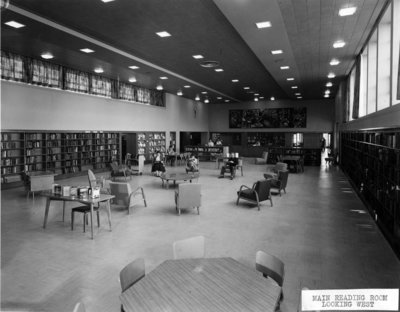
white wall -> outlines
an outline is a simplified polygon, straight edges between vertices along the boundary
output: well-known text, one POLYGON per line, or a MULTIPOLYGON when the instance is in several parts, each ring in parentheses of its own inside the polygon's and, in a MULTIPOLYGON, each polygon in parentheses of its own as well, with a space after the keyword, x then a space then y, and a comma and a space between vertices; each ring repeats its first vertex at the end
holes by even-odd
POLYGON ((68 131, 79 130, 128 131, 208 131, 208 106, 203 103, 199 103, 170 94, 166 94, 166 107, 158 107, 88 95, 12 82, 1 81, 1 130, 64 130, 68 131), (196 115, 193 113, 196 106, 196 115))
POLYGON ((253 102, 243 103, 228 103, 211 105, 210 110, 210 116, 209 120, 210 132, 247 132, 249 131, 258 132, 264 131, 273 132, 333 132, 334 116, 335 108, 333 100, 297 101, 286 100, 284 101, 253 102), (285 108, 288 107, 307 107, 307 124, 306 128, 281 128, 255 129, 229 129, 229 110, 234 109, 254 109, 277 108, 285 108))

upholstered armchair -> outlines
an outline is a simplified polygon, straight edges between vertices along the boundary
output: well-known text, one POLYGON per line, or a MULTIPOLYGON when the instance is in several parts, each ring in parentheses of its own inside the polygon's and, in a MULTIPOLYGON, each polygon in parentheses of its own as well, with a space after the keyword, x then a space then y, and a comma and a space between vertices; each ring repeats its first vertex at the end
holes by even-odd
POLYGON ((267 164, 268 154, 267 150, 266 152, 265 150, 262 154, 261 158, 255 158, 255 164, 267 164))
POLYGON ((113 162, 109 165, 111 165, 111 178, 114 182, 116 177, 124 177, 126 182, 129 171, 128 169, 125 165, 119 166, 117 162, 113 162))
POLYGON ((197 212, 199 215, 199 209, 201 205, 201 184, 195 183, 182 183, 178 185, 178 189, 175 193, 176 210, 179 216, 181 213, 181 209, 186 208, 197 208, 197 212))
POLYGON ((237 200, 236 205, 238 205, 240 199, 246 200, 251 202, 257 204, 258 210, 260 210, 260 206, 259 203, 266 200, 270 200, 271 206, 273 206, 272 198, 270 192, 271 184, 270 180, 259 180, 253 184, 252 188, 249 187, 245 185, 242 185, 237 193, 238 197, 237 200))
POLYGON ((287 170, 281 170, 283 171, 278 171, 278 175, 276 179, 272 179, 270 180, 271 184, 271 189, 277 189, 279 193, 280 197, 281 195, 281 190, 283 190, 286 194, 286 189, 289 173, 289 171, 287 170))
POLYGON ((277 179, 278 173, 279 171, 283 171, 288 170, 288 166, 287 163, 279 162, 278 162, 273 166, 267 166, 267 171, 264 175, 265 178, 268 179, 277 179))
POLYGON ((130 211, 130 208, 137 204, 138 200, 144 202, 144 206, 147 207, 147 204, 144 191, 142 187, 138 187, 133 191, 129 183, 119 182, 110 182, 109 184, 110 190, 110 194, 116 196, 113 200, 114 204, 122 205, 126 206, 128 210, 128 215, 130 211))

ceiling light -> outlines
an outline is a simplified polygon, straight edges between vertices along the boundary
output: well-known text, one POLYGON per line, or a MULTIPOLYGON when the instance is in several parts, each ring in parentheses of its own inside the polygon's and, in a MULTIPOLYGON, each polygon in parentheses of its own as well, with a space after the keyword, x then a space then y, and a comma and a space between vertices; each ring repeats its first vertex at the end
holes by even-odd
POLYGON ((51 54, 52 53, 47 52, 42 54, 41 53, 41 57, 44 59, 51 59, 55 57, 51 54))
POLYGON ((215 69, 216 72, 223 72, 223 69, 219 68, 215 69))
POLYGON ((297 89, 299 87, 297 86, 291 86, 292 89, 297 89))
POLYGON ((348 16, 353 15, 356 11, 357 8, 355 7, 346 7, 348 8, 343 8, 339 10, 339 16, 348 16))
POLYGON ((248 90, 251 88, 249 87, 245 87, 242 89, 248 90))
POLYGON ((169 78, 165 76, 161 76, 163 77, 160 77, 160 79, 165 80, 169 78))
POLYGON ((223 98, 219 96, 218 98, 217 96, 217 99, 221 99, 223 98))
POLYGON ((326 85, 326 87, 332 87, 333 86, 332 82, 328 82, 326 85))
POLYGON ((275 97, 271 97, 270 100, 273 101, 275 100, 275 97))
POLYGON ((232 82, 237 83, 235 82, 239 82, 239 80, 237 79, 232 79, 232 82))
POLYGON ((295 79, 291 77, 286 79, 288 81, 293 81, 295 79))
POLYGON ((259 93, 256 93, 253 95, 258 96, 259 96, 259 93))
POLYGON ((184 93, 180 90, 178 90, 177 93, 178 96, 182 96, 183 94, 184 93))
POLYGON ((160 37, 168 37, 172 35, 170 34, 166 31, 163 31, 155 33, 160 37))
POLYGON ((84 48, 79 50, 85 53, 92 53, 95 51, 93 50, 88 48, 84 48))
POLYGON ((207 91, 203 91, 200 93, 204 94, 207 94, 207 91))
POLYGON ((329 73, 327 77, 330 78, 335 78, 335 74, 333 73, 329 73))
POLYGON ((271 53, 274 55, 281 54, 284 52, 281 50, 272 50, 271 53))
POLYGON ((96 68, 94 70, 95 73, 102 73, 105 71, 100 67, 96 68))
POLYGON ((226 101, 225 99, 225 102, 229 102, 231 101, 227 99, 226 101))
POLYGON ((297 96, 297 99, 302 99, 302 96, 297 96))
POLYGON ((325 94, 330 94, 330 90, 328 88, 326 91, 325 89, 325 94))
POLYGON ((129 80, 129 82, 133 83, 137 81, 135 77, 130 77, 129 80))
POLYGON ((256 97, 255 96, 254 101, 258 101, 258 98, 256 97))
POLYGON ((204 103, 209 103, 209 101, 210 100, 206 99, 205 98, 204 103))
POLYGON ((266 28, 271 27, 271 22, 267 21, 262 21, 264 22, 257 22, 256 25, 258 29, 266 28))
POLYGON ((337 41, 333 43, 333 48, 340 48, 344 47, 346 43, 344 41, 340 40, 337 41))
POLYGON ((264 99, 263 95, 262 97, 261 95, 260 99, 264 99))
POLYGON ((196 101, 200 101, 200 98, 197 94, 195 98, 196 101))
POLYGON ((302 94, 300 93, 295 93, 296 96, 300 96, 302 94))
POLYGON ((156 89, 159 90, 163 90, 163 86, 159 84, 160 85, 157 85, 156 89))
POLYGON ((280 68, 281 70, 285 70, 289 69, 289 66, 281 66, 280 68))
POLYGON ((135 70, 135 69, 139 69, 139 67, 134 65, 133 66, 129 66, 129 68, 135 70))
POLYGON ((185 85, 184 88, 190 88, 192 86, 188 85, 185 85))
POLYGON ((329 97, 329 94, 325 94, 324 97, 327 98, 329 97))
POLYGON ((23 24, 19 23, 15 21, 8 21, 10 22, 6 22, 5 24, 14 28, 18 28, 17 29, 26 26, 23 24))
POLYGON ((195 59, 202 59, 205 58, 201 55, 193 55, 192 57, 195 59))
POLYGON ((106 3, 114 1, 115 0, 100 0, 105 3, 106 3))
POLYGON ((341 63, 340 62, 338 59, 333 59, 330 61, 330 65, 333 66, 335 66, 341 63))

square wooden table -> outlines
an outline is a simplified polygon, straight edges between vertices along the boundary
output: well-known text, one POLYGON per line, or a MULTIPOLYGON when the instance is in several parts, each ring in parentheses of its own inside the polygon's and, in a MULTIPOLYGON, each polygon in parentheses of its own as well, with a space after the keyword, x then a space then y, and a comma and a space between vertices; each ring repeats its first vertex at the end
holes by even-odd
POLYGON ((190 312, 244 312, 273 312, 280 299, 281 289, 277 284, 270 279, 264 278, 260 272, 246 266, 231 258, 199 258, 192 259, 169 260, 165 261, 139 281, 121 294, 120 298, 126 312, 155 312, 159 311, 190 312))

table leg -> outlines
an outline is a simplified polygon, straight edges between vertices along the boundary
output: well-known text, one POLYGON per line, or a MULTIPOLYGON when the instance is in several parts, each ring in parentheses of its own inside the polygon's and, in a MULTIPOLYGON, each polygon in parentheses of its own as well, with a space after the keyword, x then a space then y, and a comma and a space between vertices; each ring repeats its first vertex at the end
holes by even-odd
POLYGON ((90 214, 91 230, 91 237, 93 240, 93 209, 94 207, 92 202, 90 205, 90 214))
POLYGON ((63 201, 63 218, 62 219, 64 223, 65 213, 66 201, 63 201))
POLYGON ((46 227, 48 217, 48 215, 50 204, 50 199, 48 196, 46 202, 45 214, 43 226, 43 228, 47 228, 46 227))
POLYGON ((112 231, 111 220, 111 214, 110 205, 110 201, 109 199, 106 203, 107 205, 107 209, 108 219, 109 223, 110 231, 112 231))

